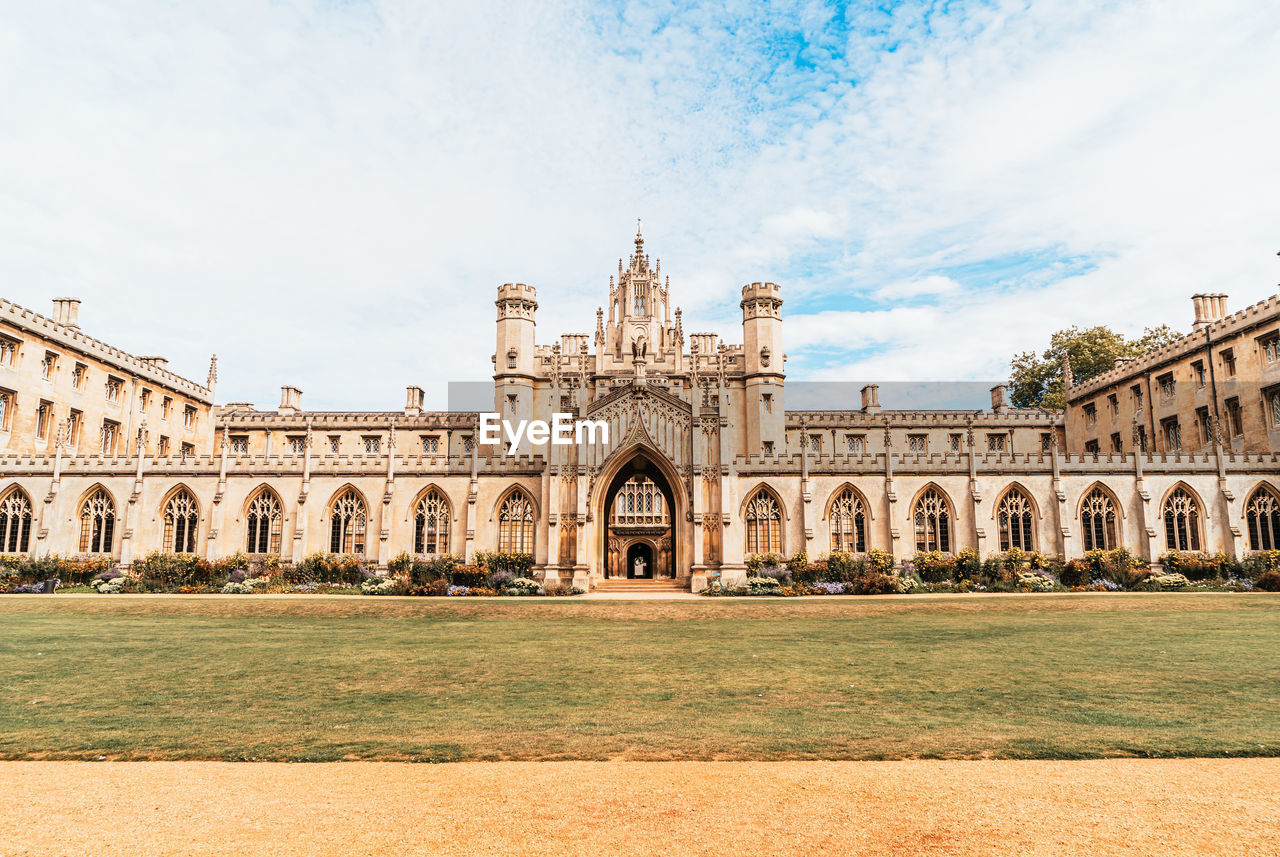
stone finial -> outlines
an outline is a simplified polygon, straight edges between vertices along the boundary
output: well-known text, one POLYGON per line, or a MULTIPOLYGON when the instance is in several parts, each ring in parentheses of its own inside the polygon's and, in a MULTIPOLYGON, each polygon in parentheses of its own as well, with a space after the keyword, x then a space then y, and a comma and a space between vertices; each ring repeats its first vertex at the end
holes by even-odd
POLYGON ((217 368, 217 357, 214 353, 211 357, 210 365, 207 376, 206 386, 211 392, 215 389, 218 377, 217 368))

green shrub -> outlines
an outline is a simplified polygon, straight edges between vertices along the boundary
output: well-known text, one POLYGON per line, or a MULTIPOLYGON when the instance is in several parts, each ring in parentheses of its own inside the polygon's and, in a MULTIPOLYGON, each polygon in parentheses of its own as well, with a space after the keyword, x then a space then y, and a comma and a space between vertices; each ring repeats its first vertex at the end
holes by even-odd
POLYGON ((972 582, 977 579, 981 571, 981 561, 978 552, 971 548, 965 548, 957 552, 954 558, 954 567, 953 574, 955 579, 972 582))
POLYGON ((521 577, 516 577, 507 582, 505 586, 502 590, 502 595, 513 596, 531 596, 539 594, 541 589, 540 584, 533 579, 521 577))
POLYGON ((543 594, 547 596, 564 597, 578 593, 571 584, 566 582, 558 582, 551 584, 546 584, 543 588, 543 594))
POLYGON ((1261 573, 1255 581, 1256 588, 1269 592, 1280 592, 1280 571, 1276 570, 1268 570, 1261 573))
POLYGON ((1019 574, 1017 578, 1017 586, 1021 591, 1028 592, 1048 592, 1054 590, 1054 585, 1052 580, 1040 574, 1032 572, 1025 572, 1019 574))
POLYGON ((141 579, 159 581, 162 588, 172 589, 184 586, 203 586, 212 584, 215 579, 215 570, 213 564, 193 554, 175 554, 153 551, 133 563, 130 572, 141 579))
POLYGON ((781 595, 781 584, 777 579, 768 577, 748 576, 746 580, 746 594, 751 595, 781 595))
POLYGON ((1170 573, 1151 577, 1148 579, 1149 584, 1162 590, 1182 589, 1190 586, 1190 581, 1184 574, 1178 573, 1170 573))
POLYGON ((365 595, 402 595, 407 593, 407 587, 403 578, 394 576, 386 577, 369 577, 363 580, 360 586, 361 593, 365 595))
POLYGON ((1169 573, 1181 573, 1190 580, 1206 580, 1216 578, 1224 579, 1240 568, 1240 564, 1223 552, 1182 552, 1171 550, 1161 555, 1159 560, 1169 573))
POLYGON ((781 567, 785 565, 785 559, 779 554, 767 553, 769 554, 752 554, 746 558, 746 564, 748 577, 760 576, 762 569, 768 567, 781 567))
POLYGON ((423 587, 440 580, 448 582, 452 569, 461 563, 461 558, 451 554, 445 554, 427 557, 418 557, 402 551, 388 563, 388 572, 393 575, 404 577, 414 586, 423 587))
POLYGON ((1081 558, 1077 558, 1064 563, 1058 573, 1059 579, 1063 585, 1069 587, 1088 586, 1094 578, 1094 571, 1089 562, 1081 558))
POLYGON ((895 563, 893 555, 887 551, 873 547, 866 555, 866 560, 870 567, 876 571, 886 574, 890 574, 893 572, 895 563))
POLYGON ((939 551, 924 551, 916 554, 912 561, 913 568, 923 582, 930 583, 939 583, 950 580, 954 577, 955 567, 955 562, 953 558, 939 551))
POLYGON ((484 569, 477 565, 460 564, 452 567, 448 577, 451 585, 469 587, 483 587, 487 585, 488 575, 484 569))
POLYGON ((501 572, 509 573, 514 577, 524 577, 534 564, 533 554, 521 552, 496 552, 478 551, 477 556, 477 564, 489 575, 501 572))
POLYGON ((856 556, 846 552, 835 551, 829 554, 826 562, 827 572, 825 580, 831 582, 851 582, 864 576, 873 568, 869 559, 856 556))
POLYGON ((902 578, 895 575, 890 575, 877 571, 870 571, 853 582, 852 587, 853 594, 867 594, 871 595, 878 594, 893 594, 905 591, 901 588, 902 578))
POLYGON ((0 555, 0 588, 34 583, 53 578, 60 580, 62 587, 88 585, 92 579, 107 570, 115 567, 115 560, 105 557, 94 557, 84 558, 64 557, 54 554, 34 558, 23 555, 0 555))
MULTIPOLYGON (((1010 573, 1006 571, 1006 558, 998 554, 993 554, 982 562, 980 573, 978 577, 984 583, 989 584, 1001 581, 1010 573)), ((1014 564, 1013 568, 1018 567, 1014 564)))
POLYGON ((817 582, 831 580, 830 574, 829 561, 825 559, 821 559, 815 562, 810 563, 803 569, 793 575, 794 582, 810 585, 817 582))
POLYGON ((1246 555, 1241 565, 1241 574, 1256 582, 1260 575, 1268 571, 1275 571, 1280 572, 1280 550, 1257 551, 1246 555))
POLYGON ((1150 577, 1150 569, 1145 561, 1130 554, 1128 550, 1121 548, 1110 551, 1095 549, 1086 552, 1083 558, 1089 565, 1092 573, 1096 577, 1111 581, 1126 589, 1137 589, 1150 577))
POLYGON ((313 581, 354 584, 360 584, 365 578, 364 560, 360 557, 348 554, 341 555, 322 552, 316 552, 306 556, 296 567, 292 573, 297 579, 289 582, 304 583, 313 581))

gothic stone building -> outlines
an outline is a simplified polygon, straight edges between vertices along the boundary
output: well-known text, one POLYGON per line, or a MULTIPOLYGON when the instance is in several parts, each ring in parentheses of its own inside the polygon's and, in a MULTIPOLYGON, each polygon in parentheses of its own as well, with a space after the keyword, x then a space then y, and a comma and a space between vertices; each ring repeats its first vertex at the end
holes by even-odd
MULTIPOLYGON (((549 346, 535 341, 536 291, 523 283, 498 288, 493 409, 509 420, 550 419, 558 412, 609 425, 608 441, 569 446, 480 444, 479 413, 424 411, 422 390, 410 386, 403 410, 379 412, 307 411, 295 387, 285 386, 279 408, 265 412, 243 402, 215 406, 216 360, 203 385, 172 374, 162 358, 132 356, 80 332, 76 299, 57 299, 52 318, 0 301, 0 553, 110 555, 124 564, 149 551, 190 552, 214 558, 240 551, 295 561, 314 551, 359 554, 382 567, 397 553, 474 555, 483 550, 530 551, 539 577, 588 585, 635 576, 697 590, 716 571, 729 583, 741 578, 752 554, 884 550, 903 560, 922 550, 995 552, 1015 547, 1068 556, 1121 545, 1154 560, 1167 548, 1242 551, 1274 547, 1280 526, 1280 474, 1266 397, 1247 403, 1260 413, 1241 418, 1241 440, 1209 434, 1203 442, 1124 446, 1123 436, 1135 426, 1164 426, 1168 414, 1143 414, 1165 372, 1192 378, 1177 415, 1204 407, 1194 385, 1203 332, 1070 391, 1067 413, 1010 408, 998 386, 985 412, 881 409, 874 384, 843 410, 786 410, 781 288, 767 281, 741 288, 742 342, 728 343, 709 333, 686 333, 665 279, 637 233, 629 261, 620 263, 592 333, 568 333, 549 346), (1086 410, 1138 385, 1148 392, 1109 419, 1106 432, 1086 410)), ((1217 361, 1233 348, 1237 368, 1254 347, 1272 358, 1280 313, 1276 298, 1230 317, 1198 298, 1217 361)))

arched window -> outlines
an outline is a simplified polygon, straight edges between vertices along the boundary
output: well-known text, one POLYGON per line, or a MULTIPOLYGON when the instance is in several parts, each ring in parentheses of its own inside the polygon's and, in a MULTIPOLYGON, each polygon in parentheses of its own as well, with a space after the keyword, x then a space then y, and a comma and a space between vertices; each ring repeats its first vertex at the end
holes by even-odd
POLYGON ((79 549, 80 553, 110 553, 112 549, 115 522, 114 503, 104 489, 98 488, 83 503, 80 514, 81 522, 79 549))
POLYGON ((532 502, 526 494, 518 490, 512 492, 502 501, 498 516, 498 551, 504 553, 532 553, 534 548, 534 511, 532 502))
POLYGON ((450 513, 448 503, 440 492, 434 488, 421 498, 415 509, 414 553, 424 555, 444 554, 448 552, 450 513))
POLYGON ((950 539, 951 525, 949 505, 941 492, 934 488, 929 488, 918 499, 913 512, 917 551, 935 551, 950 552, 952 547, 950 539))
POLYGON ((663 510, 662 494, 657 484, 644 476, 638 475, 633 477, 619 487, 611 506, 611 526, 638 526, 662 524, 668 520, 663 510))
POLYGON ((363 500, 354 489, 349 488, 340 494, 333 504, 331 514, 331 532, 330 551, 334 553, 364 555, 365 550, 365 540, 367 520, 366 506, 363 500))
POLYGON ((170 498, 164 509, 164 550, 173 553, 194 553, 198 520, 198 508, 194 497, 185 489, 181 489, 170 498))
POLYGON ((1280 504, 1274 492, 1265 487, 1259 487, 1250 497, 1246 507, 1246 518, 1251 549, 1256 551, 1277 549, 1280 545, 1280 504))
POLYGON ((270 489, 263 487, 257 493, 248 506, 247 519, 247 554, 279 554, 281 549, 282 513, 281 505, 277 497, 270 489))
POLYGON ((1033 524, 1033 508, 1030 500, 1019 488, 1011 488, 1002 498, 997 509, 997 520, 999 533, 1000 551, 1007 551, 1015 547, 1028 552, 1033 550, 1032 528, 1033 524))
POLYGON ((746 535, 746 555, 763 554, 779 554, 783 551, 782 540, 781 512, 776 499, 767 490, 759 489, 747 503, 745 513, 746 535))
POLYGON ((32 516, 32 507, 29 498, 23 490, 15 486, 6 493, 0 501, 0 552, 9 553, 24 553, 28 551, 32 516))
POLYGON ((1084 497, 1081 506, 1081 517, 1084 539, 1084 547, 1086 551, 1095 549, 1111 550, 1117 547, 1116 510, 1110 496, 1099 488, 1095 488, 1084 497))
POLYGON ((833 499, 830 511, 830 550, 835 551, 862 553, 866 551, 865 507, 860 496, 851 488, 846 487, 833 499))
POLYGON ((1199 505, 1193 496, 1184 487, 1178 487, 1166 498, 1162 511, 1165 527, 1166 545, 1170 550, 1187 551, 1197 551, 1201 550, 1199 505))

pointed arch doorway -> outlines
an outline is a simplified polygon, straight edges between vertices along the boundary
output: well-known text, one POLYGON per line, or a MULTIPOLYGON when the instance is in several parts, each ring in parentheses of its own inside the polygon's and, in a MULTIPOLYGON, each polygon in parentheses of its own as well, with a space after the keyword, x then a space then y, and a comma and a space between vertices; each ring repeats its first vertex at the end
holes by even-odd
POLYGON ((658 457, 641 450, 618 458, 619 463, 603 486, 597 510, 600 536, 597 556, 599 576, 605 579, 670 581, 687 579, 688 569, 681 552, 685 543, 681 533, 685 512, 685 499, 665 462, 659 462, 658 457))

